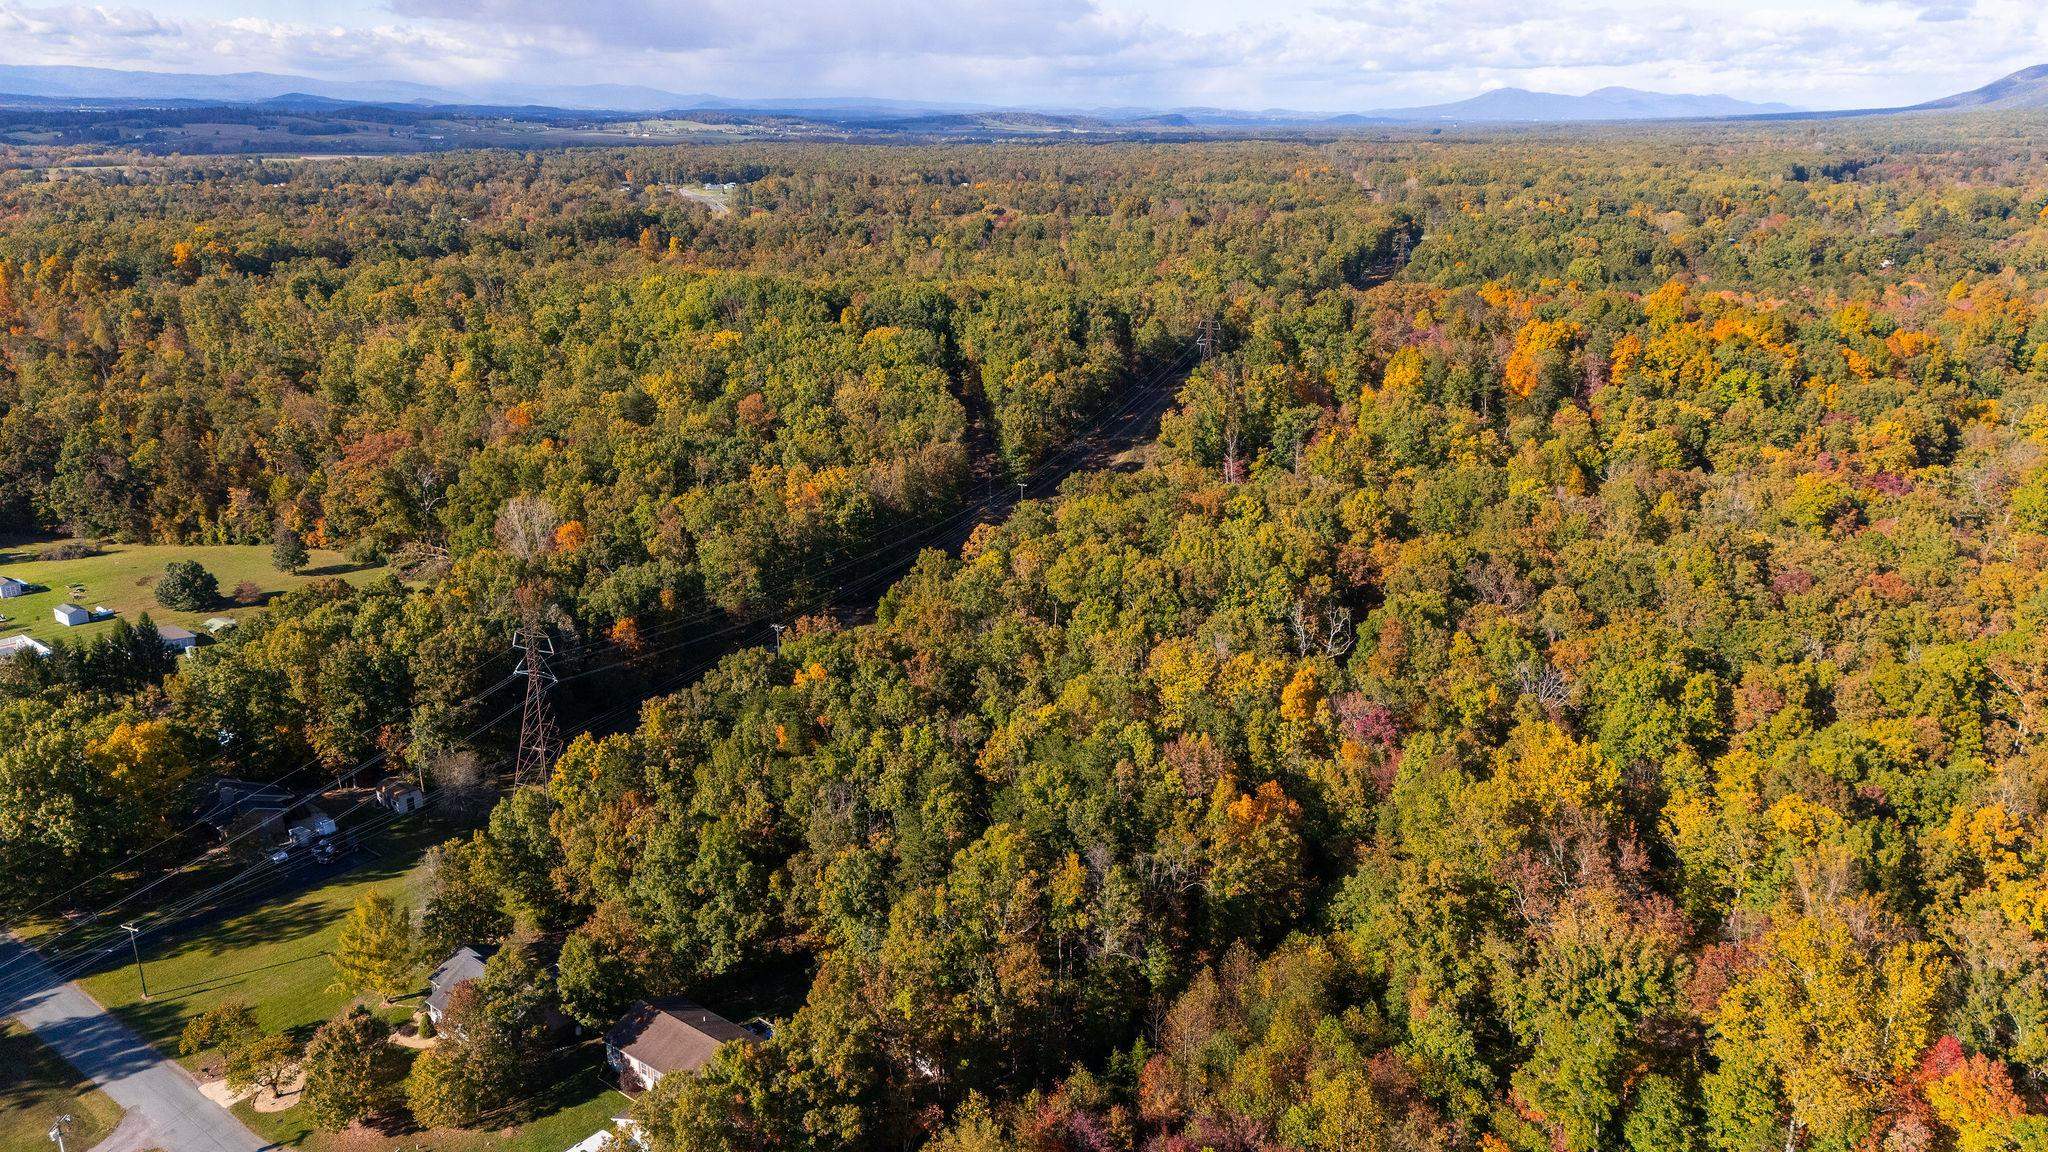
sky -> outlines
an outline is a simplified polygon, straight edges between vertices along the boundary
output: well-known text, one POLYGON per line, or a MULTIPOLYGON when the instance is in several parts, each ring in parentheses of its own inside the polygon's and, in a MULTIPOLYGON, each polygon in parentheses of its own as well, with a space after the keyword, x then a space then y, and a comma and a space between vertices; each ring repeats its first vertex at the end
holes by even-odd
POLYGON ((863 95, 933 101, 1070 108, 1207 106, 1353 111, 1459 99, 1499 85, 1575 93, 1610 85, 1780 101, 1807 108, 1893 106, 1971 88, 2019 68, 2048 61, 2048 7, 2039 0, 1191 0, 148 0, 96 4, 0 0, 0 63, 77 65, 184 72, 273 71, 337 80, 418 81, 485 96, 513 83, 619 83, 747 98, 863 95))

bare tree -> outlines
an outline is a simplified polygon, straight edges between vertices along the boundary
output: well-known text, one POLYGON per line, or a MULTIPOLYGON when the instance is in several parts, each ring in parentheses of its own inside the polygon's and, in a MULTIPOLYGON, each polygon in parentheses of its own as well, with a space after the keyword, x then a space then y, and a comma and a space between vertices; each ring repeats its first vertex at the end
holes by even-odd
POLYGON ((511 556, 525 565, 531 565, 553 550, 559 519, 551 505, 543 496, 521 495, 509 500, 496 520, 495 533, 501 547, 511 556))
POLYGON ((430 770, 432 781, 444 810, 455 820, 464 821, 476 819, 488 811, 495 799, 496 791, 494 784, 479 755, 471 750, 464 749, 447 753, 435 759, 430 770))
POLYGON ((1300 656, 1304 657, 1318 653, 1336 660, 1347 653, 1355 642, 1352 609, 1344 606, 1331 606, 1318 613, 1298 599, 1291 608, 1288 621, 1300 656))

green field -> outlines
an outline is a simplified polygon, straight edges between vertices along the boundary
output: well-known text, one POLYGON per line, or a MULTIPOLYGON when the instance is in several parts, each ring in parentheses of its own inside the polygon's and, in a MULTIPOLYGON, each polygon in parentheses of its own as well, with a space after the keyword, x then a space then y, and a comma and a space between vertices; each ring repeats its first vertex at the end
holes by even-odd
POLYGON ((199 633, 202 621, 217 615, 240 617, 252 609, 228 602, 235 588, 244 581, 254 584, 265 597, 333 575, 358 584, 379 576, 385 569, 351 566, 339 552, 313 550, 308 568, 298 576, 278 572, 271 564, 269 548, 260 546, 105 545, 98 555, 69 560, 42 559, 53 543, 0 546, 0 576, 14 577, 40 589, 22 597, 0 600, 1 636, 27 634, 41 640, 89 638, 112 626, 110 620, 74 627, 59 626, 52 614, 54 607, 68 601, 89 609, 101 605, 132 621, 146 612, 157 622, 174 622, 199 633), (182 612, 163 608, 156 600, 151 587, 169 562, 181 559, 196 560, 217 578, 224 603, 203 612, 182 612))
MULTIPOLYGON (((429 824, 410 822, 396 826, 404 838, 384 841, 382 859, 360 867, 323 886, 200 925, 166 939, 145 939, 143 953, 152 999, 143 1002, 133 965, 116 965, 80 980, 85 989, 167 1054, 174 1053, 186 1021, 225 1000, 242 999, 254 1007, 265 1030, 289 1030, 302 1040, 319 1024, 341 1013, 352 997, 333 988, 334 974, 328 955, 344 918, 360 897, 378 891, 417 911, 426 881, 420 859, 425 847, 447 833, 429 824)), ((386 1014, 395 1021, 408 1017, 412 1007, 399 1004, 386 1014)))
MULTIPOLYGON (((302 1043, 317 1025, 343 1012, 353 998, 333 988, 334 974, 328 958, 343 919, 361 896, 379 891, 418 911, 428 881, 420 861, 426 847, 449 834, 447 827, 406 822, 397 837, 382 844, 383 857, 325 885, 200 926, 143 948, 152 999, 143 1002, 133 965, 117 965, 80 980, 81 985, 166 1054, 174 1054, 185 1022, 228 998, 251 1003, 265 1030, 288 1030, 302 1043)), ((627 1098, 606 1086, 596 1071, 599 1058, 593 1050, 581 1063, 587 1069, 549 1086, 531 1105, 540 1118, 514 1127, 484 1131, 409 1132, 382 1139, 360 1129, 337 1135, 312 1131, 300 1109, 258 1114, 244 1101, 234 1111, 264 1139, 314 1152, 380 1152, 403 1147, 449 1152, 562 1152, 626 1111, 627 1098)), ((396 1024, 417 1009, 417 999, 399 1002, 383 1014, 396 1024)), ((196 1070, 203 1061, 195 1057, 181 1061, 196 1070)))
POLYGON ((69 1148, 82 1152, 93 1147, 115 1127, 123 1112, 115 1102, 82 1078, 29 1032, 11 1021, 0 1020, 0 1101, 0 1152, 50 1152, 53 1148, 46 1135, 59 1115, 74 1117, 66 1139, 69 1148))

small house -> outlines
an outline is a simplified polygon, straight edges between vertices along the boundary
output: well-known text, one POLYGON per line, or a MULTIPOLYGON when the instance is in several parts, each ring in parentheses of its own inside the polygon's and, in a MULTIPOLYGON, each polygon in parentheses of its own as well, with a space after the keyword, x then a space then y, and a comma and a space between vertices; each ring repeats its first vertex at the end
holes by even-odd
POLYGON ((30 586, 23 581, 10 577, 0 577, 0 599, 16 598, 27 594, 30 590, 30 586))
POLYGON ((482 976, 488 959, 495 951, 494 947, 464 946, 447 958, 430 976, 426 1010, 430 1019, 437 1027, 441 1025, 449 1004, 449 998, 457 986, 482 976))
POLYGON ((622 1091, 635 1092, 650 1089, 669 1073, 694 1073, 708 1063, 722 1046, 731 1041, 758 1042, 759 1035, 689 1001, 675 1000, 658 1003, 640 1002, 605 1037, 607 1061, 619 1075, 622 1091))
POLYGON ((53 608, 54 618, 58 624, 68 627, 84 625, 92 619, 91 615, 85 608, 73 603, 65 602, 53 608))
POLYGON ((223 837, 232 836, 237 829, 253 823, 261 828, 270 829, 281 823, 292 802, 292 796, 277 786, 223 778, 213 781, 211 794, 199 813, 199 819, 209 824, 223 837))
POLYGON ((17 635, 0 639, 0 660, 6 660, 20 654, 27 653, 39 656, 47 656, 51 654, 51 649, 28 635, 17 635))
POLYGON ((157 626, 158 635, 167 650, 179 654, 189 654, 198 646, 199 638, 194 632, 176 625, 164 624, 157 626))
POLYGON ((424 806, 425 794, 416 784, 401 777, 392 777, 379 784, 376 791, 376 802, 398 815, 408 814, 424 806))

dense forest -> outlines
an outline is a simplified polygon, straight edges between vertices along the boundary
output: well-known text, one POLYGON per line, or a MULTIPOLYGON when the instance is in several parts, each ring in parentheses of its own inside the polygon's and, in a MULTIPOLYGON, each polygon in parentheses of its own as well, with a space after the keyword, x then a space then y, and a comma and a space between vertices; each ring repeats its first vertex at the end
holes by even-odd
POLYGON ((1939 121, 1102 146, 793 147, 478 154, 298 165, 196 162, 67 181, 0 173, 0 525, 17 535, 268 544, 281 533, 395 565, 405 578, 292 592, 226 642, 172 664, 143 630, 0 665, 0 880, 36 896, 81 881, 182 821, 203 778, 401 767, 428 780, 508 749, 498 713, 515 620, 551 622, 565 673, 608 685, 542 786, 505 791, 473 831, 444 845, 426 921, 451 940, 510 937, 560 951, 552 966, 506 950, 573 1017, 600 1027, 636 1000, 802 976, 771 1040, 726 1046, 702 1076, 671 1076, 634 1106, 654 1152, 779 1149, 1083 1152, 1299 1149, 1699 1152, 2048 1149, 2048 166, 2048 121, 1989 117, 1939 121), (1150 380, 1178 388, 1153 443, 924 555, 868 609, 818 604, 922 524, 1040 468, 1150 380), (780 613, 792 626, 695 674, 706 628, 780 613), (739 182, 729 214, 671 194, 710 178, 739 182))

